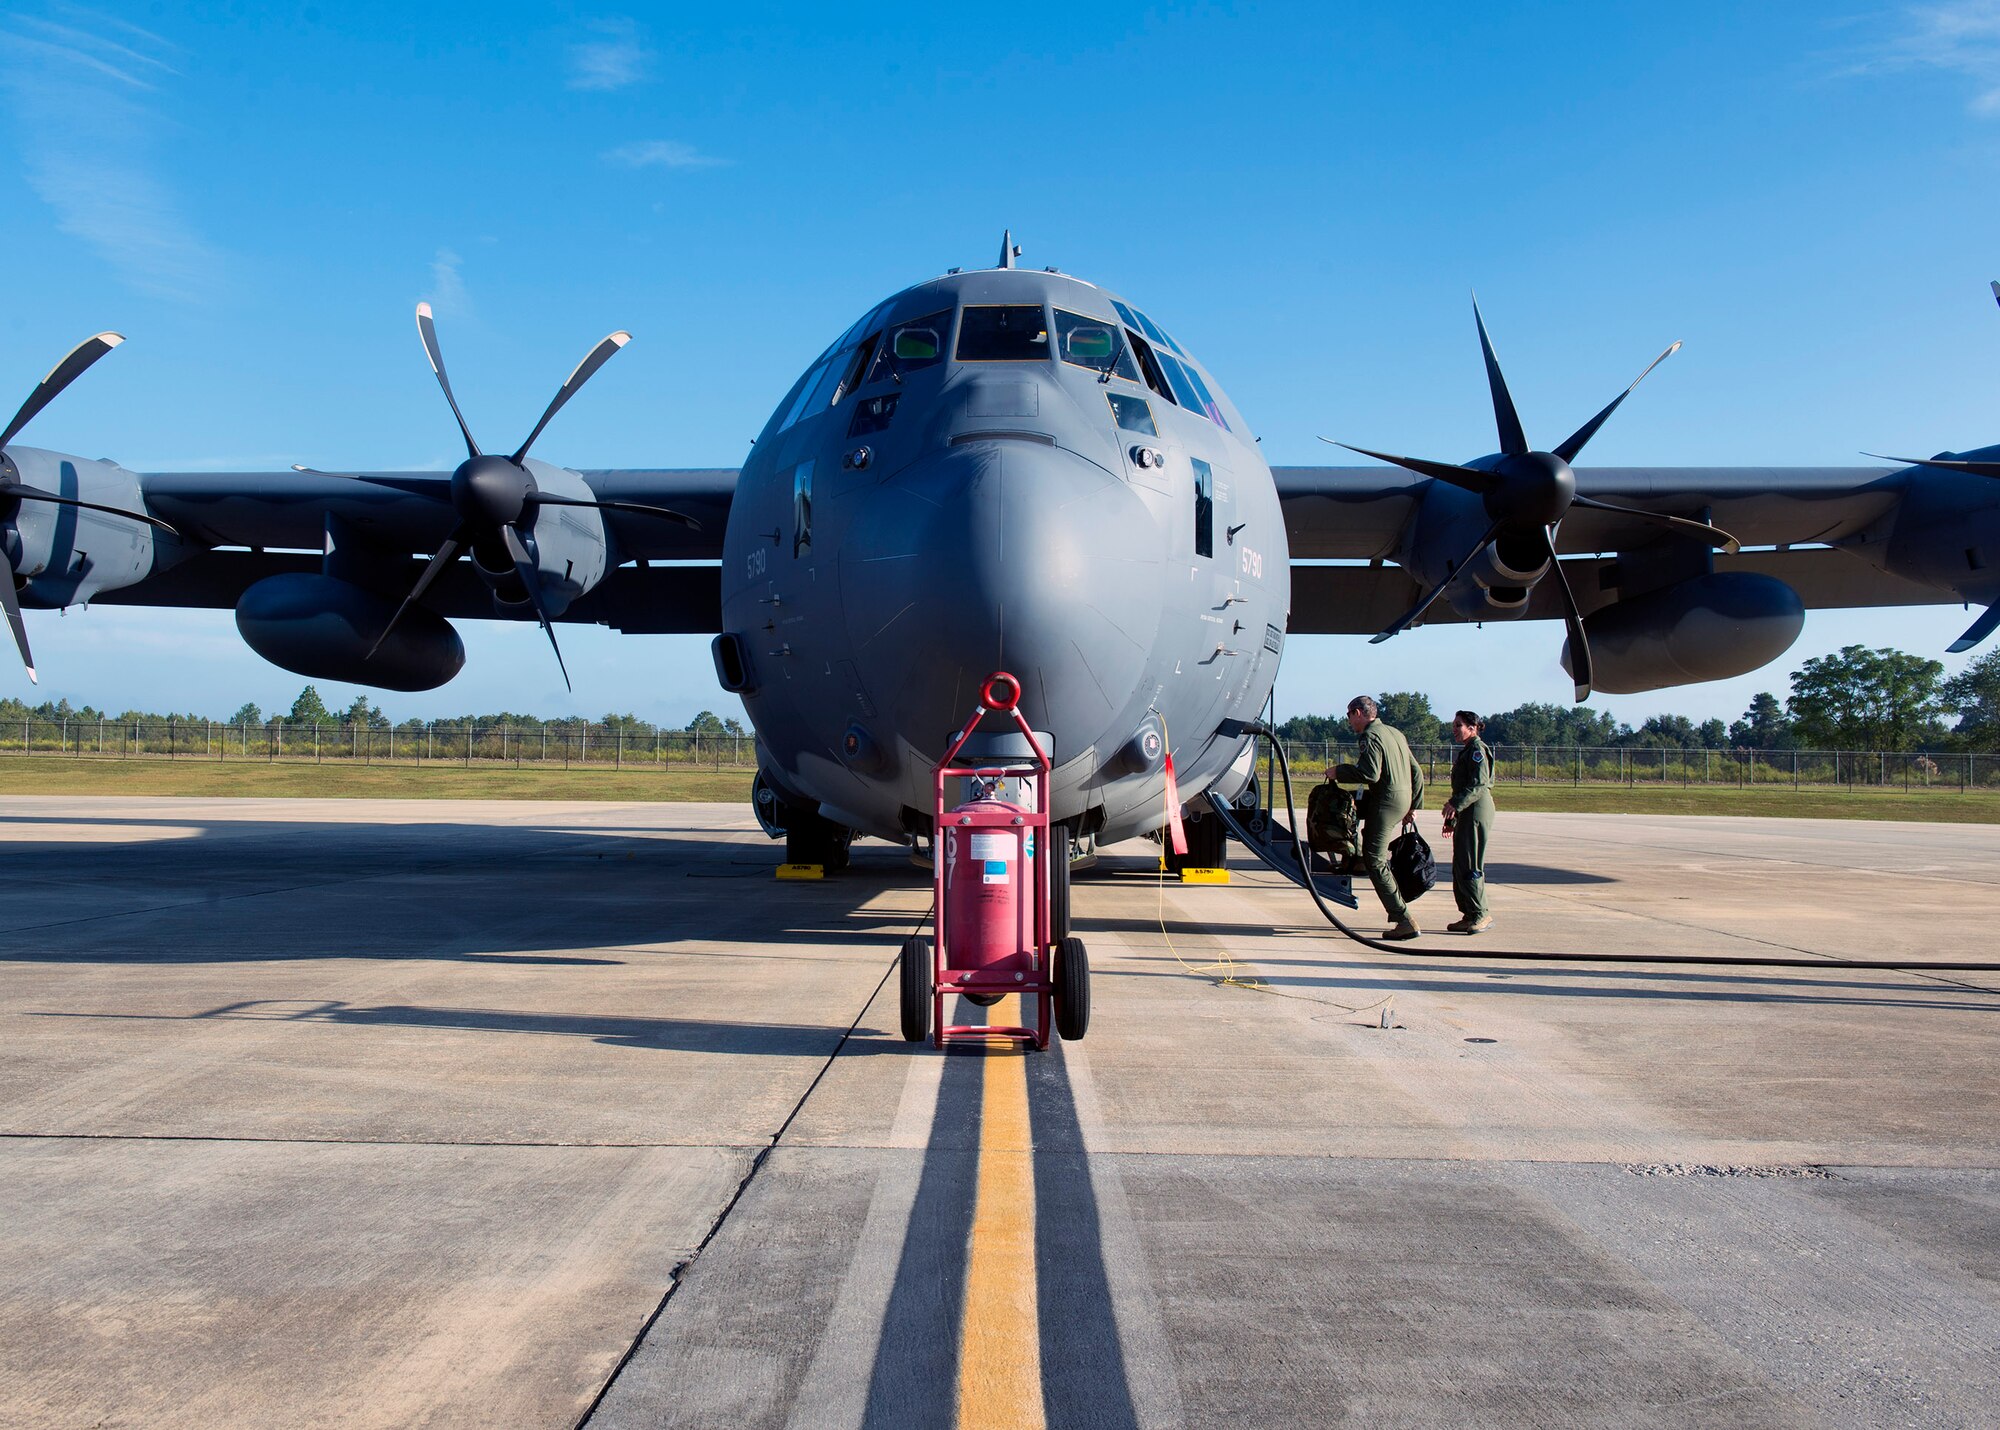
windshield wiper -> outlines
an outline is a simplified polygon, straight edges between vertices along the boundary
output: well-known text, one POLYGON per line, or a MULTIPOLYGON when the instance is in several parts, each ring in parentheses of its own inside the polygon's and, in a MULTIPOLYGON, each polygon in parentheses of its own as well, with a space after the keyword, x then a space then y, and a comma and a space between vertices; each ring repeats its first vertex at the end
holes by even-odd
POLYGON ((1108 384, 1115 371, 1122 350, 1121 346, 1123 339, 1114 333, 1114 343, 1105 365, 1100 371, 1100 384, 1108 384))

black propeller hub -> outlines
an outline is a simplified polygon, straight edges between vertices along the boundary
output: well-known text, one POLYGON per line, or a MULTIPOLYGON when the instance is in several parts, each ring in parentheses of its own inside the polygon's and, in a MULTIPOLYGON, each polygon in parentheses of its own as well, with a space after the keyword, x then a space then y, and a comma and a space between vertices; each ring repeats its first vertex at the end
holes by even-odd
POLYGON ((1571 463, 1649 371, 1680 347, 1678 341, 1665 350, 1624 391, 1550 452, 1531 448, 1475 300, 1474 309, 1502 453, 1467 466, 1356 448, 1350 449, 1480 496, 1491 525, 1461 559, 1446 564, 1443 578, 1432 583, 1408 612, 1372 639, 1379 643, 1416 623, 1487 542, 1504 541, 1511 549, 1505 559, 1522 570, 1544 569, 1559 598, 1568 633, 1570 664, 1579 703, 1590 695, 1592 669, 1582 615, 1558 559, 1555 528, 1572 506, 1611 512, 1735 551, 1735 539, 1709 523, 1630 507, 1579 494, 1571 463))
POLYGON ((466 521, 481 529, 489 530, 518 522, 527 510, 529 499, 537 489, 532 475, 522 466, 502 455, 481 455, 469 458, 454 471, 451 481, 451 496, 454 507, 466 521))
POLYGON ((1483 497, 1487 513, 1495 520, 1511 526, 1549 526, 1562 520, 1576 494, 1576 476, 1566 460, 1551 452, 1529 451, 1500 457, 1490 469, 1499 480, 1483 497))

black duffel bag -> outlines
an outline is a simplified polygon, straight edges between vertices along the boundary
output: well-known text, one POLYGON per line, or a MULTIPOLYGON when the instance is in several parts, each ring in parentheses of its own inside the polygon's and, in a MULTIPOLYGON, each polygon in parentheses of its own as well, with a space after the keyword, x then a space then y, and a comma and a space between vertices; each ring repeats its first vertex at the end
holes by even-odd
POLYGON ((1430 846, 1412 824, 1405 827, 1404 831, 1389 844, 1389 868, 1400 895, 1406 901, 1413 901, 1432 889, 1436 882, 1436 863, 1430 846))

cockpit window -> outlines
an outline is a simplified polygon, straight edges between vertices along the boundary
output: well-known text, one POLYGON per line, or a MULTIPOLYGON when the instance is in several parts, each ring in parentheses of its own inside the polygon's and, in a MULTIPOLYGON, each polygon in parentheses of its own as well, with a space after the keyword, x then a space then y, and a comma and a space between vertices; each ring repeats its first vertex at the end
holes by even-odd
POLYGON ((1118 325, 1109 321, 1087 317, 1057 308, 1055 314, 1058 354, 1064 362, 1138 382, 1138 373, 1118 325))
POLYGON ((1183 364, 1188 379, 1201 401, 1202 407, 1210 419, 1226 431, 1232 430, 1215 398, 1192 363, 1188 362, 1183 364))
POLYGON ((980 305, 965 307, 962 311, 956 354, 958 361, 1045 361, 1049 354, 1049 338, 1045 313, 1041 305, 980 305))
POLYGON ((856 404, 848 432, 850 438, 887 430, 893 419, 901 394, 894 390, 861 399, 856 404))
POLYGON ((951 313, 946 310, 896 325, 877 349, 873 365, 867 374, 866 383, 893 378, 899 380, 911 373, 935 365, 943 360, 943 336, 948 330, 951 313))
POLYGON ((1107 396, 1117 424, 1120 428, 1152 436, 1157 436, 1157 429, 1148 403, 1142 398, 1111 392, 1107 396))
POLYGON ((1128 330, 1127 335, 1130 345, 1136 356, 1147 386, 1157 395, 1163 398, 1170 404, 1177 404, 1178 400, 1169 385, 1161 365, 1160 358, 1146 341, 1136 333, 1128 330))
POLYGON ((1206 413, 1200 397, 1192 385, 1186 369, 1179 360, 1166 353, 1159 353, 1160 363, 1180 405, 1198 413, 1206 413))
POLYGON ((789 429, 810 411, 816 410, 813 406, 813 397, 834 370, 833 360, 830 356, 814 367, 799 388, 796 397, 779 428, 781 432, 789 429))
POLYGON ((1183 350, 1143 312, 1114 299, 1113 306, 1129 327, 1136 328, 1155 343, 1175 353, 1185 355, 1183 350))
POLYGON ((857 347, 838 388, 834 392, 830 405, 838 406, 843 397, 853 392, 861 383, 862 377, 868 370, 881 336, 878 332, 870 336, 857 347))

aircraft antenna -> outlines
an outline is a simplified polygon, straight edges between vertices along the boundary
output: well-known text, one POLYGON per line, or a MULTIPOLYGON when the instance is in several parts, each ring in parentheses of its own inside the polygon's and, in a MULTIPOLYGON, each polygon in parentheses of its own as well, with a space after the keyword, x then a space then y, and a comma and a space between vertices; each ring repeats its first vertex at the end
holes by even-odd
POLYGON ((1003 230, 1003 240, 998 268, 1011 269, 1017 266, 1015 261, 1022 253, 1021 247, 1013 243, 1010 230, 1003 230))

